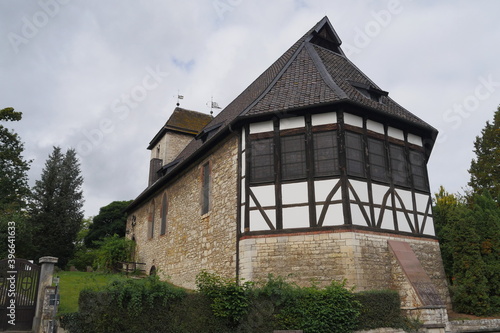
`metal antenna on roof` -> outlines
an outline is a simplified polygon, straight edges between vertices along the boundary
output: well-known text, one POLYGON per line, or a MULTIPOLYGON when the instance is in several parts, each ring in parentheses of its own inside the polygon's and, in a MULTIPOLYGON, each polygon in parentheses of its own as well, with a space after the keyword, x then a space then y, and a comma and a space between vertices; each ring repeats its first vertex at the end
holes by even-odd
POLYGON ((211 101, 206 103, 208 107, 208 103, 210 103, 210 115, 213 116, 213 109, 221 109, 221 108, 218 104, 218 103, 213 101, 213 96, 211 97, 211 101))

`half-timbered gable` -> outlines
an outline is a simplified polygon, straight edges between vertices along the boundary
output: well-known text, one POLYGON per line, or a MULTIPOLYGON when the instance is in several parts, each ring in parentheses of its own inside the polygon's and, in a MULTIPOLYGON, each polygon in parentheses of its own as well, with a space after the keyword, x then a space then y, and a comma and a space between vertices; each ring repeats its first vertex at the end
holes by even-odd
MULTIPOLYGON (((422 272, 430 276, 435 287, 434 293, 446 303, 449 299, 433 223, 427 165, 437 133, 434 128, 395 102, 348 59, 341 49, 341 42, 326 16, 293 45, 213 119, 201 117, 205 122, 181 145, 185 148, 166 157, 167 152, 157 148, 165 131, 170 130, 180 110, 176 110, 167 124, 151 143, 152 159, 162 160, 152 167, 155 178, 129 207, 129 235, 137 240, 138 260, 161 270, 175 282, 188 287, 194 287, 194 276, 203 268, 229 276, 250 279, 264 278, 270 273, 286 276, 292 273, 299 284, 314 279, 322 283, 345 278, 361 290, 394 287, 394 278, 406 270, 397 269, 389 244, 394 250, 411 248, 422 272)), ((414 299, 418 291, 404 299, 408 304, 423 303, 414 299)))

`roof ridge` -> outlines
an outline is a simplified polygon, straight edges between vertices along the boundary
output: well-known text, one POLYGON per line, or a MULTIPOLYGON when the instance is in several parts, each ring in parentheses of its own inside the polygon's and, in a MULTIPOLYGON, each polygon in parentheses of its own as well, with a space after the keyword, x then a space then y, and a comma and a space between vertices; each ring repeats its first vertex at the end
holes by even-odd
POLYGON ((311 43, 307 42, 305 47, 313 62, 327 86, 331 89, 341 98, 348 98, 347 94, 336 84, 331 75, 326 68, 326 67, 322 61, 314 48, 311 43))
POLYGON ((265 97, 270 90, 274 87, 277 82, 283 75, 287 70, 303 49, 306 43, 304 40, 299 47, 294 52, 286 63, 277 74, 274 78, 261 93, 258 97, 239 114, 239 116, 243 116, 247 114, 249 110, 250 110, 260 101, 265 97))

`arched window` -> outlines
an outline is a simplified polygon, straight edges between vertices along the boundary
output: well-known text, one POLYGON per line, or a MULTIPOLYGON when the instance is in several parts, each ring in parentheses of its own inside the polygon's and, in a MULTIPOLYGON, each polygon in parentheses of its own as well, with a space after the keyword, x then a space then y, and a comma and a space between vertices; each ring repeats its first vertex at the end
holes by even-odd
POLYGON ((154 276, 152 275, 156 275, 157 270, 155 269, 157 268, 153 265, 150 269, 149 275, 154 276))
POLYGON ((155 209, 155 204, 154 200, 153 200, 150 205, 148 220, 148 238, 153 238, 154 236, 155 209))
POLYGON ((167 230, 167 222, 168 206, 167 197, 166 193, 164 193, 162 199, 161 216, 161 220, 160 235, 165 235, 167 230))

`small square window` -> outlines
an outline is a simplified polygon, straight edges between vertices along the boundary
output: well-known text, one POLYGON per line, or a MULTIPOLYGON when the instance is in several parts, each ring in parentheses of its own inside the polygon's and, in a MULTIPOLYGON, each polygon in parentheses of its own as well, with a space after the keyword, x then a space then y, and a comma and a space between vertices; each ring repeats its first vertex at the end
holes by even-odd
POLYGON ((371 179, 383 182, 388 182, 388 174, 384 143, 382 141, 371 138, 367 138, 370 167, 371 179))
POLYGON ((314 164, 315 176, 324 176, 339 175, 339 160, 338 156, 337 131, 329 131, 327 132, 319 132, 313 134, 314 158, 314 164))
POLYGON ((282 180, 288 180, 306 178, 306 163, 305 140, 305 135, 303 134, 290 136, 281 137, 281 154, 282 176, 282 180))
POLYGON ((253 140, 251 143, 251 147, 250 151, 251 157, 250 180, 252 183, 267 182, 274 181, 274 143, 273 138, 267 138, 263 139, 253 140))
POLYGON ((365 165, 363 147, 362 137, 360 134, 349 132, 345 132, 346 146, 347 174, 355 176, 365 177, 365 165))
POLYGON ((405 156, 404 147, 391 144, 390 147, 390 152, 391 158, 390 156, 392 176, 394 184, 404 186, 409 186, 407 164, 405 156))

